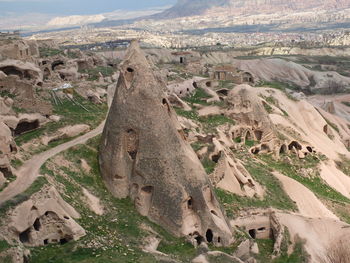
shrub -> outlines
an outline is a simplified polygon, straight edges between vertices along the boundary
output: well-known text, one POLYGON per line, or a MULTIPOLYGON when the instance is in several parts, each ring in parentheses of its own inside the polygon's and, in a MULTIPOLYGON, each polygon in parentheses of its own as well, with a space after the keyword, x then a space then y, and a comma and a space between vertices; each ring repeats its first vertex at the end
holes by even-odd
POLYGON ((327 249, 325 257, 320 259, 320 262, 325 263, 345 263, 350 262, 350 243, 344 238, 335 241, 331 243, 329 247, 327 249))

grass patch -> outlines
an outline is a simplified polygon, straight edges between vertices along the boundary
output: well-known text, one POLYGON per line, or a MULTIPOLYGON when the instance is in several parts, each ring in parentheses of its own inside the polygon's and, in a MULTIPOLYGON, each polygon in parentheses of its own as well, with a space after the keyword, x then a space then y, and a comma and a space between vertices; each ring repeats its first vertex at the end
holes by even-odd
POLYGON ((11 162, 12 167, 17 168, 18 168, 23 165, 23 162, 21 160, 17 159, 12 159, 11 162))
POLYGON ((12 257, 9 255, 8 255, 4 258, 0 257, 0 260, 3 260, 4 263, 13 263, 12 257))
MULTIPOLYGON (((60 128, 70 125, 83 124, 89 125, 92 129, 98 126, 104 119, 106 115, 108 107, 106 104, 96 105, 80 96, 78 94, 74 94, 75 96, 75 100, 81 104, 89 110, 89 112, 85 111, 83 108, 72 103, 70 100, 66 99, 61 100, 63 104, 54 105, 53 114, 61 116, 61 120, 58 122, 51 122, 38 129, 32 131, 21 135, 15 138, 16 143, 20 146, 32 140, 40 137, 46 134, 51 135, 60 128)), ((53 142, 47 146, 42 146, 33 150, 36 153, 46 150, 64 142, 74 138, 69 138, 53 142)))
POLYGON ((176 108, 174 108, 175 110, 177 115, 184 117, 188 119, 194 120, 195 121, 199 121, 199 117, 197 112, 193 110, 189 111, 186 111, 182 109, 174 107, 176 108))
POLYGON ((235 139, 234 137, 234 142, 239 143, 243 142, 242 141, 242 137, 236 137, 235 139))
POLYGON ((292 164, 281 161, 274 160, 271 156, 265 155, 260 155, 261 160, 265 162, 267 167, 269 167, 274 170, 276 170, 287 176, 288 176, 302 184, 308 188, 314 193, 321 198, 331 201, 335 202, 350 203, 350 199, 347 198, 332 188, 322 180, 319 176, 318 172, 317 167, 320 161, 319 157, 313 156, 308 156, 304 159, 299 159, 296 157, 292 158, 292 164), (314 175, 306 177, 301 174, 301 168, 313 168, 314 175))
POLYGON ((248 147, 253 147, 257 142, 253 140, 245 140, 245 145, 248 147))
POLYGON ((202 143, 198 141, 191 144, 191 145, 194 151, 196 152, 203 148, 203 147, 208 146, 210 145, 208 144, 202 143))
POLYGON ((190 104, 195 104, 210 105, 205 101, 208 99, 212 97, 206 93, 203 89, 199 88, 197 88, 193 94, 185 98, 184 97, 184 102, 185 101, 190 104))
POLYGON ((11 247, 5 240, 0 240, 0 253, 6 250, 11 247))
POLYGON ((223 115, 213 115, 205 117, 201 117, 197 115, 199 114, 194 110, 190 111, 186 111, 182 109, 176 108, 175 109, 177 115, 193 120, 202 124, 203 130, 208 133, 215 133, 216 131, 216 127, 228 123, 234 125, 235 121, 223 115))
POLYGON ((264 199, 244 197, 219 189, 216 189, 215 191, 221 203, 224 207, 228 215, 232 217, 241 209, 252 208, 267 208, 272 207, 283 210, 296 211, 297 209, 295 204, 284 191, 282 186, 279 181, 275 177, 266 167, 260 163, 255 162, 249 159, 245 164, 245 168, 258 183, 265 187, 266 191, 264 199))
POLYGON ((282 112, 284 116, 288 117, 289 115, 286 111, 280 108, 280 109, 282 112))
POLYGON ((285 94, 289 99, 295 101, 299 101, 291 95, 287 90, 300 91, 300 88, 294 85, 293 85, 286 83, 276 81, 270 82, 262 81, 256 86, 259 87, 268 87, 279 90, 285 93, 285 94))
POLYGON ((169 253, 173 258, 182 262, 188 262, 197 255, 195 248, 187 243, 182 239, 175 238, 160 227, 152 223, 146 218, 141 216, 136 210, 133 203, 129 198, 123 199, 118 199, 112 196, 106 188, 99 171, 98 156, 98 147, 101 136, 97 136, 87 142, 87 145, 78 145, 60 154, 72 164, 67 167, 63 167, 56 165, 51 159, 41 168, 41 173, 46 173, 57 182, 64 186, 64 190, 61 194, 64 199, 68 202, 81 214, 81 219, 76 221, 88 232, 86 236, 77 241, 67 243, 63 245, 51 245, 40 248, 32 248, 30 263, 82 263, 103 263, 107 262, 116 263, 140 262, 149 263, 158 262, 152 255, 142 252, 141 247, 142 239, 149 234, 139 226, 143 225, 147 225, 153 228, 162 238, 159 248, 159 250, 165 253, 169 253), (105 215, 99 216, 90 211, 82 200, 82 191, 81 187, 88 188, 89 192, 100 198, 101 202, 105 208, 105 215), (80 159, 85 159, 91 168, 90 172, 85 171, 81 168, 80 159), (64 172, 65 176, 61 173, 64 172))
POLYGON ((17 107, 15 106, 12 107, 12 108, 15 113, 27 113, 28 111, 26 109, 17 107))
POLYGON ((268 114, 269 114, 273 113, 273 109, 269 104, 265 103, 263 103, 264 108, 268 114))
POLYGON ((95 81, 99 79, 100 77, 100 73, 105 77, 111 76, 114 74, 115 70, 114 68, 109 66, 105 67, 101 66, 97 66, 97 67, 90 69, 88 69, 80 71, 80 73, 84 73, 89 75, 88 80, 89 81, 95 81))
POLYGON ((159 251, 164 253, 167 254, 174 255, 178 257, 183 257, 183 255, 186 255, 186 258, 194 258, 196 255, 196 251, 192 245, 184 240, 181 241, 173 243, 164 242, 159 244, 161 245, 158 248, 159 251))
POLYGON ((288 117, 289 116, 287 112, 281 108, 278 101, 272 96, 267 96, 259 95, 268 103, 268 104, 265 104, 267 103, 263 103, 265 109, 269 114, 273 112, 273 110, 271 106, 269 104, 272 104, 273 105, 280 109, 284 116, 288 117))
POLYGON ((230 124, 234 125, 235 124, 234 120, 231 119, 223 115, 211 115, 213 116, 204 117, 200 117, 199 120, 203 125, 204 126, 204 130, 208 132, 216 132, 216 127, 227 123, 230 124))
POLYGON ((63 55, 63 51, 59 49, 45 48, 39 48, 40 57, 49 57, 59 55, 63 55))
POLYGON ((216 163, 208 158, 209 157, 207 157, 202 160, 202 164, 205 170, 208 175, 214 172, 216 165, 216 163))
POLYGON ((273 252, 274 241, 270 239, 257 239, 256 241, 258 245, 259 249, 259 253, 256 257, 257 261, 263 263, 268 262, 272 262, 272 260, 271 256, 273 252))
POLYGON ((8 97, 13 99, 17 96, 14 94, 13 94, 6 90, 1 90, 0 93, 0 97, 8 97))
POLYGON ((274 263, 304 263, 308 262, 308 256, 303 246, 303 243, 299 241, 295 245, 294 250, 292 254, 288 256, 289 255, 285 252, 279 257, 274 259, 270 258, 273 251, 274 242, 271 240, 255 240, 258 244, 260 254, 256 255, 256 259, 261 263, 269 262, 274 263))
POLYGON ((221 107, 225 107, 226 105, 224 101, 216 102, 207 102, 208 98, 209 99, 213 97, 211 96, 204 91, 204 90, 200 88, 196 88, 194 93, 184 98, 184 101, 191 105, 193 109, 194 108, 194 104, 199 104, 208 106, 211 105, 215 105, 221 107))
POLYGON ((219 89, 226 89, 230 90, 233 89, 233 85, 232 81, 223 80, 219 80, 219 89))
POLYGON ((0 192, 1 192, 12 182, 16 180, 16 176, 13 174, 10 175, 12 176, 6 177, 6 180, 4 184, 0 187, 0 192))

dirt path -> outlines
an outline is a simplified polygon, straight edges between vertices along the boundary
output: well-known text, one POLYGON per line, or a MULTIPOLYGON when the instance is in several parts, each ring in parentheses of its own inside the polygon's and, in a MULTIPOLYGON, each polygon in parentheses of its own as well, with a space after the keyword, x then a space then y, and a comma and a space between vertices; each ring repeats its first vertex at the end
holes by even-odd
POLYGON ((0 204, 1 204, 21 193, 28 189, 36 179, 40 176, 39 171, 41 167, 47 160, 61 152, 66 150, 76 145, 85 143, 88 140, 102 133, 104 126, 105 122, 103 122, 95 129, 73 140, 46 151, 35 156, 31 159, 25 162, 20 168, 17 172, 17 179, 14 181, 5 189, 0 193, 0 204))
POLYGON ((298 208, 301 215, 305 217, 312 218, 327 218, 332 219, 339 220, 337 216, 332 213, 315 195, 313 192, 300 183, 291 178, 276 172, 273 172, 274 176, 279 179, 282 184, 284 189, 287 194, 296 204, 298 208))

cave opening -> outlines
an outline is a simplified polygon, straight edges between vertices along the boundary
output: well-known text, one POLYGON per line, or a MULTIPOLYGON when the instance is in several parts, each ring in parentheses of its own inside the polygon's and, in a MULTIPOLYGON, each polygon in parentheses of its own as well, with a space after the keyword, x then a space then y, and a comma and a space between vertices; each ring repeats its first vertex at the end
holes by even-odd
POLYGON ((254 239, 256 239, 256 230, 254 229, 250 229, 248 232, 250 236, 254 239))
POLYGON ((283 144, 284 145, 281 145, 279 153, 281 154, 285 154, 287 151, 287 146, 283 144))
POLYGON ((289 144, 288 149, 290 150, 294 149, 293 148, 297 150, 301 150, 302 148, 301 143, 300 145, 297 141, 293 141, 289 144))
POLYGON ((257 154, 261 151, 260 150, 259 148, 253 148, 251 151, 252 153, 256 155, 257 154))
POLYGON ((259 130, 255 130, 254 133, 256 140, 261 141, 263 134, 263 132, 259 130))
POLYGON ((22 71, 21 71, 17 68, 13 66, 8 66, 0 68, 0 70, 4 72, 7 75, 13 75, 17 76, 22 79, 24 76, 22 71))
POLYGON ((153 192, 153 187, 151 186, 145 186, 140 189, 145 193, 150 194, 153 192))
POLYGON ((27 121, 23 121, 19 123, 18 124, 14 131, 14 135, 17 136, 21 135, 22 134, 36 129, 39 128, 40 125, 39 120, 36 120, 31 122, 27 121))
POLYGON ((40 219, 38 218, 37 218, 34 223, 33 226, 33 227, 36 231, 40 231, 41 227, 40 219))
POLYGON ((51 74, 49 69, 47 68, 45 68, 43 74, 43 78, 44 80, 48 80, 51 74))
POLYGON ((66 239, 68 238, 64 238, 60 239, 60 244, 63 245, 69 242, 70 241, 66 239))
POLYGON ((209 243, 211 243, 213 240, 213 233, 211 229, 208 229, 206 233, 206 238, 209 243))
POLYGON ((193 201, 192 197, 189 197, 188 201, 187 202, 187 207, 188 209, 192 209, 193 207, 193 201))
POLYGON ((28 228, 28 229, 19 234, 19 238, 22 243, 29 243, 30 239, 30 228, 28 228))
POLYGON ((194 235, 194 239, 195 239, 198 245, 199 245, 203 242, 205 241, 203 237, 201 235, 200 236, 198 232, 196 232, 192 235, 194 235))
POLYGON ((219 160, 221 156, 221 152, 220 151, 217 155, 213 155, 211 158, 213 162, 218 163, 219 160))
POLYGON ((64 62, 60 60, 56 61, 54 61, 51 66, 53 72, 58 66, 63 65, 64 65, 64 62))
POLYGON ((126 135, 126 145, 127 151, 129 155, 132 160, 135 160, 137 155, 138 149, 138 136, 136 132, 132 129, 128 129, 126 135))
POLYGON ((4 175, 5 178, 10 178, 12 176, 12 172, 10 168, 6 167, 2 168, 0 168, 0 172, 4 175))

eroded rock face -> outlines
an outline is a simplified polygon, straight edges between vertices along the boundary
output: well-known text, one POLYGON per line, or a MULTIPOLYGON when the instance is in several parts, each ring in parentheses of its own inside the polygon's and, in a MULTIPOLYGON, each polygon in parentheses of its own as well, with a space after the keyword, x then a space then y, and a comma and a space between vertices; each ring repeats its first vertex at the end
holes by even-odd
POLYGON ((268 114, 264 108, 263 102, 256 94, 253 90, 254 88, 248 85, 238 85, 235 89, 231 91, 228 95, 227 101, 229 105, 229 115, 239 122, 241 126, 244 125, 252 129, 255 137, 260 141, 269 141, 275 138, 274 126, 269 117, 268 114))
POLYGON ((203 241, 212 242, 217 245, 229 245, 232 241, 232 232, 216 198, 206 173, 197 157, 181 132, 181 127, 176 118, 176 114, 171 108, 161 85, 156 79, 137 43, 133 42, 121 67, 121 72, 116 93, 106 123, 100 149, 100 165, 103 178, 109 190, 118 198, 125 198, 130 196, 139 212, 165 228, 177 236, 188 236, 199 243, 203 241))
POLYGON ((13 138, 11 134, 11 130, 2 122, 0 122, 0 187, 4 182, 5 178, 12 176, 12 170, 10 162, 10 158, 12 154, 16 153, 17 149, 17 147, 13 138))
POLYGON ((41 246, 53 243, 59 243, 63 244, 72 240, 76 240, 85 235, 85 230, 75 222, 74 218, 79 218, 80 216, 73 207, 72 207, 62 199, 57 191, 54 187, 46 187, 39 192, 33 195, 29 200, 24 202, 15 208, 10 214, 4 227, 1 230, 2 236, 9 240, 15 240, 29 246, 41 246))

